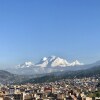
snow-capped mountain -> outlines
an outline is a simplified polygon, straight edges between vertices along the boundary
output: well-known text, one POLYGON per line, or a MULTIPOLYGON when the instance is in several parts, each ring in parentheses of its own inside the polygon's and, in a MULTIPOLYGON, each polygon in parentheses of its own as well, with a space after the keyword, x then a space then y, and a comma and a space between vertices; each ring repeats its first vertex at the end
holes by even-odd
POLYGON ((57 57, 57 59, 56 57, 52 63, 51 61, 51 66, 54 67, 60 66, 63 67, 70 65, 69 64, 66 60, 59 57, 57 57))
POLYGON ((25 62, 25 63, 17 65, 16 68, 26 68, 34 66, 35 65, 31 62, 25 62))
POLYGON ((54 56, 50 56, 50 57, 47 58, 47 57, 42 58, 40 62, 36 64, 36 66, 43 67, 65 67, 70 66, 83 65, 83 63, 81 63, 77 60, 71 63, 70 63, 65 59, 58 57, 54 56))
POLYGON ((83 63, 81 63, 77 60, 73 62, 69 63, 67 60, 60 57, 52 56, 49 57, 43 57, 38 63, 34 63, 29 61, 22 64, 17 65, 16 68, 14 68, 7 71, 12 72, 15 74, 22 74, 20 75, 25 74, 26 75, 27 74, 31 74, 29 75, 34 74, 41 74, 54 72, 67 70, 71 70, 75 69, 75 70, 83 67, 79 67, 83 65, 83 63))
POLYGON ((45 57, 41 59, 39 63, 35 64, 35 66, 40 67, 47 67, 47 66, 49 62, 48 63, 48 58, 45 57))
POLYGON ((82 65, 83 65, 85 64, 81 63, 77 60, 75 61, 71 63, 70 62, 70 66, 82 65))
POLYGON ((36 75, 39 74, 43 74, 55 72, 66 71, 71 71, 82 70, 94 67, 95 66, 96 66, 100 65, 100 61, 96 62, 96 63, 84 65, 85 64, 81 63, 77 60, 76 60, 72 62, 67 61, 67 60, 60 57, 52 56, 48 57, 43 57, 39 62, 35 64, 31 62, 26 62, 17 66, 16 68, 8 69, 6 70, 15 74, 26 75, 34 75, 32 74, 36 75))
POLYGON ((34 64, 31 62, 26 62, 23 64, 17 66, 17 68, 23 68, 36 67, 45 68, 49 68, 62 67, 74 66, 83 65, 83 63, 81 63, 77 60, 71 63, 70 63, 65 59, 59 57, 53 56, 49 56, 51 57, 43 57, 38 63, 34 64))

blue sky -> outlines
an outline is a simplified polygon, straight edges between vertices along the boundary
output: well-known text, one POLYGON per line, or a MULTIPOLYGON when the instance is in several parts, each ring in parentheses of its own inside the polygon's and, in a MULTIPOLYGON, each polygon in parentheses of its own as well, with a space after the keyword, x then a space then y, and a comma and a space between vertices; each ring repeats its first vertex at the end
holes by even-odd
POLYGON ((95 62, 96 60, 100 60, 100 0, 47 0, 1 0, 0 3, 0 65, 3 66, 13 66, 17 64, 21 63, 25 61, 30 60, 34 62, 38 61, 41 57, 52 55, 60 56, 69 60, 79 59, 81 62, 88 63, 95 62))

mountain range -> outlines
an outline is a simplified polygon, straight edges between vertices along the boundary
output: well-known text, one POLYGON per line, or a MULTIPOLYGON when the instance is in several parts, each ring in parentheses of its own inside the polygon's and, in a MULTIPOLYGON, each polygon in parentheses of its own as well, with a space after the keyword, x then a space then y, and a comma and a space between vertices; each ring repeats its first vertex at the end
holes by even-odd
POLYGON ((8 69, 6 70, 14 74, 23 75, 32 75, 43 74, 55 72, 64 71, 73 71, 86 69, 91 68, 95 66, 100 65, 100 61, 96 62, 92 64, 87 64, 87 65, 83 63, 81 63, 77 60, 76 60, 72 62, 67 61, 67 60, 60 57, 52 56, 48 57, 44 57, 37 63, 29 62, 25 62, 22 64, 20 64, 15 67, 11 69, 8 69))
POLYGON ((20 64, 16 67, 19 68, 23 68, 36 67, 46 68, 47 67, 65 67, 70 66, 83 65, 83 63, 81 63, 77 60, 73 61, 75 62, 70 63, 65 59, 59 57, 53 56, 49 56, 51 57, 43 57, 38 63, 34 64, 31 62, 26 62, 22 64, 20 64))
POLYGON ((39 62, 35 64, 31 62, 26 62, 22 64, 20 64, 13 68, 6 69, 6 71, 2 70, 0 70, 0 83, 13 83, 34 82, 46 82, 46 80, 49 81, 53 81, 65 78, 82 77, 88 77, 96 75, 100 75, 100 61, 94 62, 96 63, 89 64, 85 65, 87 64, 80 63, 78 60, 74 60, 76 61, 70 63, 65 59, 59 57, 53 56, 49 56, 51 57, 43 57, 39 62))
POLYGON ((11 69, 7 69, 7 71, 8 71, 15 74, 24 75, 31 75, 48 73, 60 71, 66 70, 70 68, 74 69, 73 68, 73 67, 85 65, 82 63, 81 63, 77 60, 76 60, 72 62, 71 63, 67 61, 67 60, 60 57, 52 56, 48 56, 50 57, 44 57, 37 63, 29 62, 31 61, 25 62, 23 63, 18 65, 15 67, 11 69))

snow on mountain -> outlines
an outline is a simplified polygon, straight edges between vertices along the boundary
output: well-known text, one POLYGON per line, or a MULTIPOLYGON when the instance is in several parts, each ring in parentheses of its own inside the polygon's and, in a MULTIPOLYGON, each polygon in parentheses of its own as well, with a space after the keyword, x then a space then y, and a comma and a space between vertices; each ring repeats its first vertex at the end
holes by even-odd
POLYGON ((59 57, 54 56, 50 56, 50 57, 47 58, 47 57, 42 58, 39 63, 38 63, 34 66, 45 67, 65 67, 70 66, 83 65, 83 63, 81 63, 77 60, 74 62, 70 63, 65 59, 63 59, 59 57))
POLYGON ((17 65, 16 68, 26 68, 30 67, 34 65, 32 62, 25 62, 25 63, 17 65))
POLYGON ((56 56, 52 56, 48 57, 49 62, 51 62, 56 59, 56 56))
POLYGON ((39 63, 38 63, 34 66, 38 66, 43 68, 46 67, 51 66, 51 64, 50 63, 57 57, 53 56, 51 56, 47 58, 47 57, 42 58, 39 63))
POLYGON ((70 65, 69 64, 66 60, 59 57, 56 58, 56 60, 55 58, 53 62, 51 62, 51 66, 54 67, 60 66, 63 67, 70 65))
POLYGON ((82 65, 83 65, 85 64, 81 63, 77 60, 75 61, 71 63, 70 62, 70 66, 82 65))
POLYGON ((47 66, 49 62, 48 63, 48 58, 44 57, 44 58, 40 60, 41 61, 34 66, 44 67, 48 67, 47 66))
POLYGON ((65 59, 59 57, 53 56, 49 56, 51 57, 44 57, 40 60, 41 61, 36 64, 31 63, 33 62, 26 62, 23 64, 17 66, 17 68, 24 68, 33 67, 33 66, 37 68, 39 67, 44 68, 49 68, 62 67, 74 66, 78 65, 76 66, 81 65, 83 65, 83 63, 81 63, 77 60, 71 63, 70 63, 65 59))
POLYGON ((84 64, 82 63, 81 63, 77 60, 73 62, 70 63, 70 62, 65 59, 61 58, 62 57, 51 56, 49 57, 44 57, 37 63, 35 63, 35 64, 29 61, 22 64, 20 64, 17 66, 16 67, 16 68, 8 70, 9 72, 13 72, 15 74, 25 75, 28 74, 26 75, 30 74, 28 75, 35 74, 41 74, 55 72, 59 71, 72 70, 78 70, 86 67, 81 67, 79 66, 84 64))
POLYGON ((45 56, 42 60, 43 61, 45 61, 49 58, 46 57, 45 56))

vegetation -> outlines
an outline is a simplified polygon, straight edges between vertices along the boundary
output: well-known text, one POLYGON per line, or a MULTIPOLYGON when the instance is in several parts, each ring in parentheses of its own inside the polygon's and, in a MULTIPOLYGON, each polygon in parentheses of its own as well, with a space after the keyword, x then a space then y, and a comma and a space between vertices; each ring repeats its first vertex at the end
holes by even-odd
POLYGON ((48 82, 52 82, 57 81, 63 79, 69 79, 76 78, 89 77, 95 76, 96 77, 100 76, 100 66, 96 67, 94 67, 90 69, 85 70, 73 71, 68 71, 53 73, 48 75, 42 76, 44 77, 33 78, 27 81, 22 82, 24 83, 39 83, 48 82), (59 73, 61 74, 58 74, 59 73))

